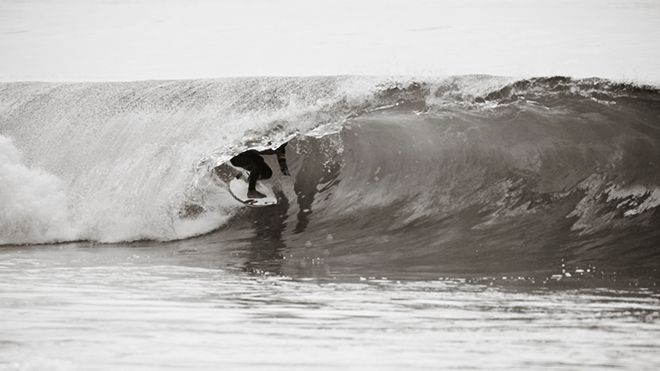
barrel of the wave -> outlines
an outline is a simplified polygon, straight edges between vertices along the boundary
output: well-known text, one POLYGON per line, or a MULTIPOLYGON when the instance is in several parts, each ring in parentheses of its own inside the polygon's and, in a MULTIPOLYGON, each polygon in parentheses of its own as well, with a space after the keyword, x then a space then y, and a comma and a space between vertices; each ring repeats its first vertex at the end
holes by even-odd
MULTIPOLYGON (((247 206, 252 207, 263 207, 276 205, 278 201, 271 186, 264 182, 273 176, 273 172, 262 156, 267 155, 276 155, 281 174, 286 176, 290 175, 286 159, 286 147, 288 143, 295 135, 288 137, 284 143, 274 148, 269 147, 261 150, 252 148, 242 152, 233 157, 228 161, 214 168, 215 177, 227 183, 230 194, 238 201, 247 206)), ((272 146, 272 142, 268 142, 268 146, 272 146)))

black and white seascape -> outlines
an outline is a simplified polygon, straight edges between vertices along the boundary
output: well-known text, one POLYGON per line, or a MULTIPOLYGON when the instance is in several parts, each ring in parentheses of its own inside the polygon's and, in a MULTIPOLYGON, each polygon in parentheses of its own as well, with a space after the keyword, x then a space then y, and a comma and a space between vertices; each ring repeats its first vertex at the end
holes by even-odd
POLYGON ((660 366, 660 1, 590 1, 371 1, 162 1, 4 0, 0 6, 0 370, 291 370, 596 369, 656 370, 660 366), (276 196, 277 205, 254 208, 229 191, 228 181, 241 167, 232 159, 260 150, 273 176, 258 181, 276 196))

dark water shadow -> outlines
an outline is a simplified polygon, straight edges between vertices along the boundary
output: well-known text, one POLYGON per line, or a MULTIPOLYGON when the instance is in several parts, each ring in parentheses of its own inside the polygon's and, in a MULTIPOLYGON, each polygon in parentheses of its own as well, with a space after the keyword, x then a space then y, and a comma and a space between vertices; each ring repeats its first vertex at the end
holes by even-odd
POLYGON ((250 227, 253 231, 253 236, 249 238, 249 247, 244 265, 244 270, 253 273, 262 273, 266 272, 277 275, 282 274, 282 269, 283 251, 287 246, 284 239, 288 216, 289 205, 289 201, 285 194, 281 191, 277 191, 275 194, 278 200, 278 204, 273 206, 261 208, 254 208, 247 210, 244 217, 250 222, 250 227))
POLYGON ((296 216, 297 222, 293 232, 295 234, 299 234, 304 232, 310 223, 310 217, 313 212, 313 205, 316 195, 321 192, 330 187, 335 186, 338 182, 337 178, 339 174, 341 163, 337 161, 331 161, 331 157, 337 156, 333 147, 328 148, 327 143, 318 139, 312 138, 308 138, 297 142, 297 154, 300 159, 301 165, 295 179, 294 189, 299 210, 296 216))

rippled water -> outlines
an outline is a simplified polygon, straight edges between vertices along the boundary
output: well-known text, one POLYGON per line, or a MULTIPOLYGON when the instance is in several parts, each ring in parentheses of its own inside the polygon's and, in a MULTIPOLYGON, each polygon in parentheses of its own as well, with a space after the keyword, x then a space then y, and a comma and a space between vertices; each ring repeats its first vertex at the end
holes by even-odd
POLYGON ((601 369, 605 368, 650 369, 660 368, 660 296, 653 287, 624 289, 586 283, 570 287, 549 287, 540 283, 504 284, 485 280, 447 277, 430 280, 397 280, 392 278, 341 276, 313 277, 312 271, 287 276, 254 273, 255 259, 245 241, 236 238, 232 243, 212 244, 202 240, 165 244, 139 244, 119 246, 80 244, 2 248, 0 256, 0 369, 12 370, 217 369, 446 369, 450 368, 503 369, 601 369))

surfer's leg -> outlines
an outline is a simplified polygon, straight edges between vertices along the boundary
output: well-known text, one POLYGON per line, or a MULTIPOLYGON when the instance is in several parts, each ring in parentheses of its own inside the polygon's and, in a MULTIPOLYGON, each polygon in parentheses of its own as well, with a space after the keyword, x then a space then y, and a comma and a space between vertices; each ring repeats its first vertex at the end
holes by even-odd
POLYGON ((254 170, 251 170, 249 174, 248 184, 249 184, 248 190, 251 191, 255 191, 256 189, 256 184, 259 178, 259 172, 254 170))
POLYGON ((263 198, 267 196, 255 190, 258 179, 265 179, 269 178, 272 172, 263 159, 256 151, 251 150, 242 153, 232 158, 230 162, 234 165, 245 169, 249 172, 248 185, 248 192, 247 196, 250 198, 263 198))
POLYGON ((266 180, 264 179, 269 179, 272 177, 273 173, 271 168, 267 165, 263 159, 262 159, 260 163, 258 165, 260 169, 259 170, 259 179, 266 180))
POLYGON ((256 188, 257 181, 260 179, 267 179, 272 176, 272 172, 261 156, 257 154, 251 159, 253 160, 248 169, 250 173, 248 183, 248 197, 253 198, 263 198, 267 196, 262 193, 257 191, 256 188))
POLYGON ((256 190, 256 185, 257 181, 259 178, 259 172, 257 171, 250 171, 250 174, 248 182, 249 184, 247 195, 250 198, 264 198, 267 196, 266 195, 256 190))
POLYGON ((267 196, 257 191, 256 188, 257 181, 271 178, 273 173, 271 168, 269 167, 261 156, 257 156, 250 168, 250 172, 248 192, 248 197, 253 198, 262 198, 267 196))

